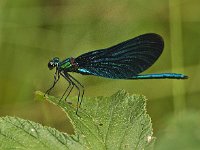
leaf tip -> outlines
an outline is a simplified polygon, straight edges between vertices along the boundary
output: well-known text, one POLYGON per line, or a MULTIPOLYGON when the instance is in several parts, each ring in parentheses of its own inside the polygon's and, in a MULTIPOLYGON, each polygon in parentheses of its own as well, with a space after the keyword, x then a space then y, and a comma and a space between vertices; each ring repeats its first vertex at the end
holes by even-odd
POLYGON ((35 93, 35 100, 44 100, 46 97, 44 93, 40 91, 35 91, 34 95, 35 93))

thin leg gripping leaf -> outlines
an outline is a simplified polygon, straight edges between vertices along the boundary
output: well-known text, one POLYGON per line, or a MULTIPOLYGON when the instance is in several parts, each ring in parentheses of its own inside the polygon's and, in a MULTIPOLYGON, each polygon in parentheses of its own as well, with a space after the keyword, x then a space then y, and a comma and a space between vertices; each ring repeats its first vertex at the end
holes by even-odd
MULTIPOLYGON (((65 111, 70 119, 75 129, 75 133, 81 137, 86 145, 84 145, 90 149, 144 149, 148 147, 152 147, 152 144, 154 140, 153 135, 151 120, 149 116, 146 112, 146 100, 144 96, 140 95, 133 95, 131 96, 126 92, 122 90, 110 97, 101 97, 85 98, 82 106, 79 110, 79 117, 75 114, 76 110, 76 107, 63 101, 59 103, 59 99, 52 96, 46 97, 48 101, 56 105, 57 105, 65 111)), ((77 98, 73 97, 71 100, 75 102, 77 98)), ((38 93, 39 95, 43 95, 43 93, 38 93)))

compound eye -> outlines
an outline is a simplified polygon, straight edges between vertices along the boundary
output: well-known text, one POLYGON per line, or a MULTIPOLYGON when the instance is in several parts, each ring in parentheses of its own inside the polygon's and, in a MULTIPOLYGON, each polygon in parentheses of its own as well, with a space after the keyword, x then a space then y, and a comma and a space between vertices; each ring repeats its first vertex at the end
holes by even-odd
POLYGON ((48 68, 51 70, 55 67, 53 62, 50 61, 48 64, 48 68))

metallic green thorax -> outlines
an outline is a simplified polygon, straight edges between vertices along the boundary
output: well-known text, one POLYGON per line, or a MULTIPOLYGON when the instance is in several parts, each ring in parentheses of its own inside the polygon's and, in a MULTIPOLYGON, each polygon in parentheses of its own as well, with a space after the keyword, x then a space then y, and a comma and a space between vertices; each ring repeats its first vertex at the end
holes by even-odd
POLYGON ((61 65, 60 67, 63 69, 65 69, 66 67, 66 69, 71 67, 72 65, 69 58, 65 60, 64 60, 61 65))
POLYGON ((68 58, 66 59, 61 62, 60 61, 59 68, 62 70, 64 70, 68 72, 76 70, 76 68, 77 68, 75 63, 74 62, 74 58, 68 58))

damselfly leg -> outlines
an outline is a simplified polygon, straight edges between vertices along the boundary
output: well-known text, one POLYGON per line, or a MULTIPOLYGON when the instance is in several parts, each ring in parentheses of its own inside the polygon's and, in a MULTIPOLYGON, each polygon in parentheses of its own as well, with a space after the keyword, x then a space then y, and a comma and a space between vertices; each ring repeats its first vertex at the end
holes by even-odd
POLYGON ((74 87, 73 83, 67 78, 64 77, 64 76, 61 72, 62 77, 63 76, 67 81, 69 84, 67 88, 60 99, 59 102, 62 100, 66 93, 67 93, 67 96, 65 98, 65 102, 67 98, 71 92, 74 87), (68 90, 69 90, 69 91, 68 92, 68 90))
POLYGON ((81 106, 82 100, 83 102, 84 91, 84 87, 79 81, 69 74, 70 78, 72 78, 77 84, 81 86, 82 90, 81 98, 80 101, 79 105, 81 106))
MULTIPOLYGON (((70 84, 71 82, 72 86, 72 87, 69 91, 65 99, 66 100, 69 95, 74 87, 75 86, 78 91, 78 95, 77 106, 76 114, 78 114, 78 110, 81 104, 83 97, 84 93, 84 89, 83 85, 79 84, 81 83, 79 82, 73 77, 69 74, 64 73, 66 74, 61 73, 61 74, 69 83, 70 84), (81 87, 82 89, 82 94, 81 91, 81 87)), ((64 94, 68 91, 66 90, 64 94)))
POLYGON ((60 78, 60 73, 56 70, 55 74, 54 75, 54 81, 52 86, 45 92, 44 96, 46 96, 48 94, 49 96, 49 94, 59 80, 60 78))

